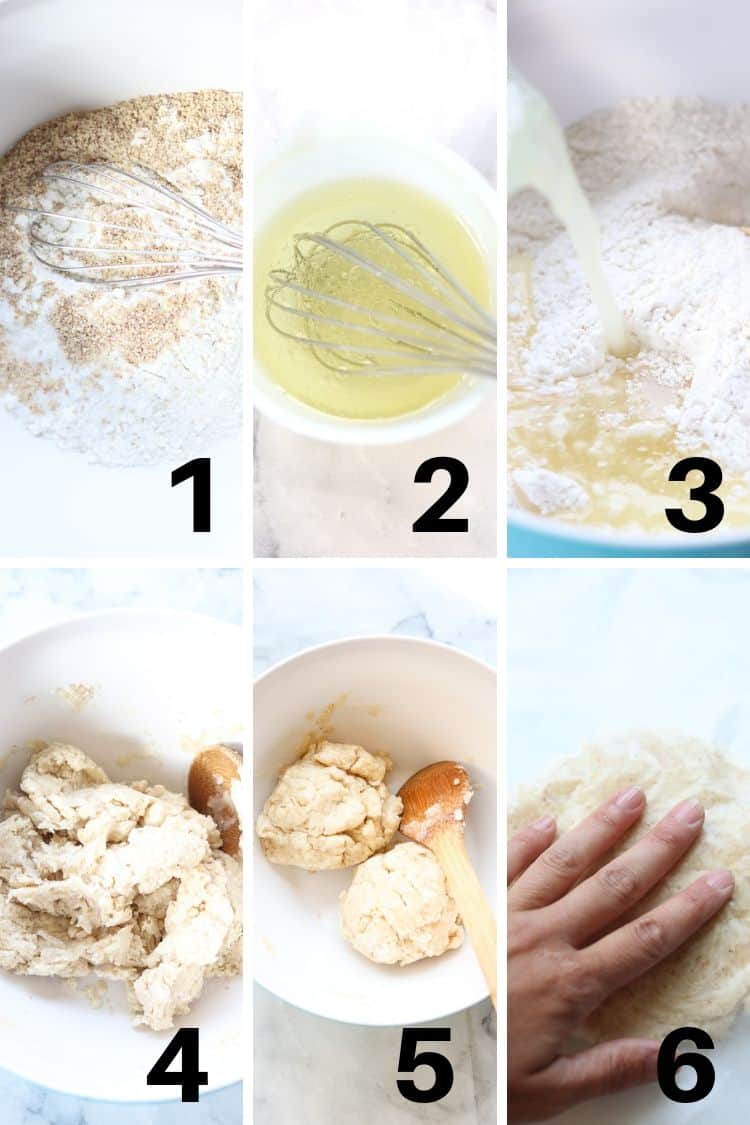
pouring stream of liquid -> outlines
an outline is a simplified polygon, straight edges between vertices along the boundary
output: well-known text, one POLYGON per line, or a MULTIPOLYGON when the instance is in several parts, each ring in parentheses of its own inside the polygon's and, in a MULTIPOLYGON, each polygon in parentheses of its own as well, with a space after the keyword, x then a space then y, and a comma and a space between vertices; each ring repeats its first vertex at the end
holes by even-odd
POLYGON ((623 357, 633 352, 633 341, 604 274, 601 253, 601 240, 598 222, 572 165, 563 132, 549 104, 542 94, 511 68, 508 83, 508 195, 529 187, 541 192, 567 230, 585 273, 603 325, 607 350, 617 356, 623 357))

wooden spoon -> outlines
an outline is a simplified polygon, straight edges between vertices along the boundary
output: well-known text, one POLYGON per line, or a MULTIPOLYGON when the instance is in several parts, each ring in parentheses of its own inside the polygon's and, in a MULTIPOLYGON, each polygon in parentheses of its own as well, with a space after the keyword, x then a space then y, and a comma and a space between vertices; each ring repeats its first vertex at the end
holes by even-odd
POLYGON ((221 834, 223 850, 232 856, 238 856, 240 849, 241 829, 238 813, 231 793, 232 783, 239 781, 242 762, 242 748, 234 748, 228 745, 214 745, 201 750, 195 757, 191 765, 188 777, 188 795, 191 806, 197 811, 214 819, 221 834))
POLYGON ((492 1003, 496 1008, 497 990, 497 936, 496 923, 466 849, 464 841, 465 812, 473 793, 467 771, 456 762, 440 761, 419 770, 400 788, 399 795, 404 803, 400 830, 406 837, 430 849, 443 870, 449 891, 455 902, 487 983, 492 1003))

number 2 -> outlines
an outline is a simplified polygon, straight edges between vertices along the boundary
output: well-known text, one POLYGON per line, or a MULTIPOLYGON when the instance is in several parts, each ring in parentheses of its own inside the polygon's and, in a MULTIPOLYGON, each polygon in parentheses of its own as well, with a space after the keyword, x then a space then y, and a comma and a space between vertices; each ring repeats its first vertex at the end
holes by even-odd
POLYGON ((430 483, 435 473, 440 470, 448 472, 450 478, 447 490, 416 521, 412 527, 412 532, 469 532, 469 522, 467 518, 444 518, 444 514, 457 502, 467 489, 469 482, 469 474, 466 465, 458 459, 445 456, 437 456, 427 460, 418 467, 414 479, 415 483, 430 483))

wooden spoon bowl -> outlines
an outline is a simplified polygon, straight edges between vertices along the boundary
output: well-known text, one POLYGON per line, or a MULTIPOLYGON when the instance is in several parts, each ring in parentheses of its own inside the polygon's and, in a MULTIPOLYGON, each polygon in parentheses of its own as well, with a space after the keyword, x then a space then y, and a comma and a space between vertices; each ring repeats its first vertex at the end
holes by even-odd
POLYGON ((448 888, 455 902, 487 983, 492 1002, 496 1007, 497 989, 497 938, 496 923, 466 849, 464 838, 466 810, 473 795, 470 779, 465 768, 456 762, 440 761, 424 768, 412 776, 398 791, 404 805, 400 829, 403 835, 431 850, 443 870, 448 888))
POLYGON ((235 857, 240 853, 241 833, 240 819, 232 796, 232 783, 240 780, 242 761, 241 751, 220 744, 205 748, 196 755, 191 765, 188 777, 188 796, 191 806, 197 811, 214 819, 221 834, 223 850, 235 857))

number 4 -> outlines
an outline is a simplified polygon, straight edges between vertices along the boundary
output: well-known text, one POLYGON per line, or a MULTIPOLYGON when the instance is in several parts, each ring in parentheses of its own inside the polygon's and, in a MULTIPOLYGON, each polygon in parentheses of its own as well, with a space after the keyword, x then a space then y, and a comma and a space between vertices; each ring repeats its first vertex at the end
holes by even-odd
POLYGON ((208 1084, 208 1072, 199 1070, 199 1028, 180 1028, 147 1075, 147 1086, 172 1085, 182 1086, 181 1097, 182 1102, 199 1102, 200 1087, 208 1084), (166 1068, 182 1053, 182 1069, 178 1071, 170 1071, 166 1068))

